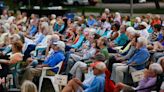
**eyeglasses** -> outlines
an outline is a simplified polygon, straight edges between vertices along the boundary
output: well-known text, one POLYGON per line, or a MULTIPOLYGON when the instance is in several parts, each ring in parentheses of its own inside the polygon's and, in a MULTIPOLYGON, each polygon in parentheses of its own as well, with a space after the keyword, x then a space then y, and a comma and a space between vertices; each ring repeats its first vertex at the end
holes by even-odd
POLYGON ((53 44, 53 46, 57 46, 57 44, 53 44))
POLYGON ((96 69, 97 71, 97 68, 94 67, 91 69, 95 70, 96 69))

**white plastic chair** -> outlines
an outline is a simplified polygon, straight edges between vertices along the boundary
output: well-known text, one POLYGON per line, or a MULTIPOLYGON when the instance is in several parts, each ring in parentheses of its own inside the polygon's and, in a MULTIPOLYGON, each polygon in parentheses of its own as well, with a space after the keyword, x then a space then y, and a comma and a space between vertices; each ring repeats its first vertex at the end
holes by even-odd
POLYGON ((60 71, 63 63, 63 61, 60 62, 60 63, 53 67, 44 67, 42 70, 42 72, 39 83, 39 92, 41 92, 41 89, 44 77, 45 78, 50 79, 52 84, 55 91, 55 92, 59 92, 60 88, 59 90, 59 85, 54 83, 55 79, 56 78, 54 78, 56 74, 53 76, 48 76, 46 75, 46 71, 51 69, 58 68, 59 68, 57 73, 58 75, 60 71))

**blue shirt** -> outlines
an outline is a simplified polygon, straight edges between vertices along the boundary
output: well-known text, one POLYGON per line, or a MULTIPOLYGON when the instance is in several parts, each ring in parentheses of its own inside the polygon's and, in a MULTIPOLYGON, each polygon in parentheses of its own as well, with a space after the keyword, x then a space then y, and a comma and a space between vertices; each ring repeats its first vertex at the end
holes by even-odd
POLYGON ((42 43, 42 41, 45 37, 45 35, 41 34, 38 36, 37 37, 34 41, 37 43, 35 44, 39 44, 41 41, 42 43))
POLYGON ((164 35, 163 37, 162 33, 160 33, 157 38, 158 41, 162 41, 160 40, 164 39, 164 35))
POLYGON ((96 20, 94 19, 90 20, 92 19, 88 19, 87 24, 89 26, 93 26, 96 22, 96 20))
POLYGON ((146 47, 147 46, 143 46, 143 47, 136 51, 134 55, 131 57, 127 63, 128 64, 132 64, 130 63, 134 62, 138 65, 140 66, 133 67, 136 68, 134 69, 140 70, 145 68, 145 64, 142 63, 145 62, 150 56, 150 55, 146 47), (141 65, 139 65, 140 63, 141 65))
POLYGON ((128 38, 126 34, 124 33, 121 34, 121 35, 114 40, 114 43, 118 45, 118 46, 122 46, 125 45, 128 40, 128 38))
POLYGON ((91 84, 84 84, 83 86, 84 92, 104 92, 105 82, 105 74, 100 74, 102 75, 95 76, 95 77, 92 82, 91 84))
POLYGON ((33 25, 30 30, 30 31, 29 35, 32 36, 37 32, 37 27, 33 25))
MULTIPOLYGON (((49 66, 49 67, 53 67, 62 61, 64 61, 65 58, 64 53, 63 51, 55 51, 51 53, 51 55, 47 58, 48 59, 43 62, 43 64, 45 64, 49 66)), ((54 71, 56 74, 58 70, 58 69, 59 68, 56 68, 51 71, 54 71)))
POLYGON ((2 51, 4 55, 8 54, 10 51, 11 53, 12 47, 13 46, 9 45, 5 47, 3 51, 2 51))
POLYGON ((63 23, 60 27, 60 25, 56 23, 55 25, 54 23, 54 31, 57 32, 55 31, 60 32, 64 29, 65 25, 63 23))
POLYGON ((84 39, 84 36, 82 35, 81 34, 77 42, 75 43, 77 44, 74 44, 70 47, 75 48, 79 48, 81 46, 84 39))

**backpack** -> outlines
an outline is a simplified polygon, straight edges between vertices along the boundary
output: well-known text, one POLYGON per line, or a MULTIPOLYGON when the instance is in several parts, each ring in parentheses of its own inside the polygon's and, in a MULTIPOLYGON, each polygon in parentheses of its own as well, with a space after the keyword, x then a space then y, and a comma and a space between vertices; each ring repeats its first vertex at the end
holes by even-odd
POLYGON ((111 80, 110 79, 111 74, 108 69, 106 69, 105 74, 105 91, 103 92, 114 92, 115 86, 114 82, 111 80))

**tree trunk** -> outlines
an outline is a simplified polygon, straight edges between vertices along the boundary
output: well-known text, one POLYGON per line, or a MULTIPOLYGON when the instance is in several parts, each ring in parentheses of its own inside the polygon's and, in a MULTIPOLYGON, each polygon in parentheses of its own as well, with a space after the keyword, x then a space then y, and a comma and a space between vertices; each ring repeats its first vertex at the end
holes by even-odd
POLYGON ((156 9, 160 9, 159 0, 154 0, 156 8, 156 9))

